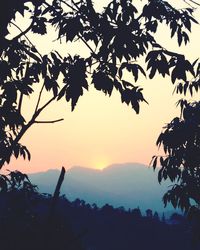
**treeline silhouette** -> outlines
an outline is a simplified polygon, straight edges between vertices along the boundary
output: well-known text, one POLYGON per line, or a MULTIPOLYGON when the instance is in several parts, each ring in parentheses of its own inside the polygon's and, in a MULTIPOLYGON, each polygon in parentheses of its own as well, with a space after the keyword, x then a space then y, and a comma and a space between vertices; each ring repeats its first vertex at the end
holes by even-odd
POLYGON ((191 240, 190 226, 187 221, 183 216, 177 214, 173 214, 168 222, 164 216, 159 217, 158 213, 148 209, 143 216, 139 208, 130 209, 127 211, 123 207, 115 208, 108 204, 100 208, 96 204, 90 205, 83 200, 77 199, 71 202, 64 196, 59 197, 53 207, 53 196, 49 194, 42 194, 38 192, 37 187, 30 182, 28 176, 17 171, 15 172, 10 172, 7 176, 3 175, 0 176, 0 185, 1 189, 0 196, 0 235, 1 249, 8 250, 21 249, 54 250, 60 250, 65 249, 76 250, 87 249, 104 250, 155 249, 160 249, 164 250, 173 249, 179 249, 184 250, 191 249, 191 240), (52 214, 52 207, 54 210, 52 214))

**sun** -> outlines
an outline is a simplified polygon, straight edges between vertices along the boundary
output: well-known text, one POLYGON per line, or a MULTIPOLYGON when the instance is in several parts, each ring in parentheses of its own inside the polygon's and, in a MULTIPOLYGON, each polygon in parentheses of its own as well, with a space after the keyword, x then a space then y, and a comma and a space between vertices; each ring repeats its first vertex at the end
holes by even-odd
POLYGON ((99 162, 95 164, 95 168, 101 170, 106 167, 105 163, 101 162, 99 162))
POLYGON ((108 166, 109 164, 107 159, 106 159, 100 158, 102 159, 97 159, 95 160, 93 165, 95 169, 101 170, 108 166))

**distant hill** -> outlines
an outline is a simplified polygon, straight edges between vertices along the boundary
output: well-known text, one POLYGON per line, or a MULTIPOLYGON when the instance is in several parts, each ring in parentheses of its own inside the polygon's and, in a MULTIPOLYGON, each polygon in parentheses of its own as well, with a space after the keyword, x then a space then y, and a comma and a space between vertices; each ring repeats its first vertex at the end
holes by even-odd
MULTIPOLYGON (((157 173, 150 168, 144 165, 136 163, 128 163, 126 164, 113 164, 102 170, 98 170, 81 167, 73 167, 67 171, 65 179, 62 188, 61 193, 66 195, 67 198, 72 201, 78 198, 82 199, 91 204, 95 203, 100 207, 107 203, 115 207, 124 206, 126 209, 131 208, 140 207, 143 212, 148 208, 160 212, 173 210, 171 206, 168 206, 165 210, 162 201, 162 197, 170 183, 168 182, 160 185, 157 180, 157 173)), ((43 172, 30 175, 31 181, 39 187, 40 192, 53 193, 59 174, 59 170, 48 170, 47 172, 43 172)))

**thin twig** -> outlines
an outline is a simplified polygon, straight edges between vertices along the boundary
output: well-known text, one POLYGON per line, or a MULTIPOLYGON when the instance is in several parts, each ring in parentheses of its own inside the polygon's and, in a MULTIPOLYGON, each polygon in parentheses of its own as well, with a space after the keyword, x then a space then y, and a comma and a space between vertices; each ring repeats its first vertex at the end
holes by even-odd
MULTIPOLYGON (((81 39, 84 44, 88 47, 91 52, 95 54, 94 50, 92 49, 90 45, 86 42, 82 36, 78 34, 79 35, 77 35, 79 39, 81 39)), ((62 2, 72 9, 72 10, 76 11, 78 10, 72 7, 74 6, 71 6, 65 2, 61 1, 62 2)), ((45 2, 45 4, 49 7, 51 6, 49 4, 45 2)))
POLYGON ((45 86, 44 82, 43 84, 39 94, 36 106, 35 111, 36 112, 37 112, 41 98, 43 90, 45 86))
POLYGON ((194 9, 194 7, 189 3, 185 0, 183 0, 189 7, 190 5, 190 8, 194 9))
POLYGON ((13 143, 13 145, 16 145, 28 129, 34 124, 36 119, 39 115, 52 101, 56 99, 57 96, 55 96, 50 99, 50 100, 34 113, 31 119, 27 124, 23 126, 21 130, 14 140, 13 143))
POLYGON ((23 93, 20 93, 19 103, 18 108, 19 113, 21 113, 21 109, 23 98, 23 93))
MULTIPOLYGON (((23 95, 24 95, 21 91, 20 95, 18 109, 18 110, 21 114, 21 110, 23 99, 23 95)), ((29 61, 26 66, 25 77, 26 79, 27 72, 29 65, 29 61)))
MULTIPOLYGON (((70 8, 74 11, 77 11, 77 9, 76 9, 72 6, 62 0, 59 1, 61 2, 70 8)), ((46 6, 50 7, 52 6, 48 3, 46 2, 42 3, 47 5, 46 6)))
POLYGON ((199 6, 200 6, 200 4, 193 0, 188 0, 191 2, 199 6))
POLYGON ((76 3, 72 0, 71 1, 74 5, 74 7, 75 5, 77 9, 80 10, 80 9, 77 3, 76 3))
POLYGON ((49 104, 56 99, 57 96, 52 97, 48 102, 47 100, 47 103, 43 105, 40 109, 38 109, 33 118, 36 118, 49 104))
POLYGON ((50 121, 36 121, 33 123, 44 124, 51 123, 55 123, 65 120, 63 118, 59 119, 50 121))
MULTIPOLYGON (((27 40, 29 43, 30 44, 36 49, 35 45, 33 44, 27 36, 28 35, 24 34, 23 35, 27 40)), ((12 22, 10 23, 15 26, 21 33, 20 35, 24 32, 19 26, 12 22)), ((42 59, 42 56, 37 49, 37 52, 40 56, 42 59)), ((16 39, 16 38, 17 37, 13 38, 16 39)))
MULTIPOLYGON (((70 8, 75 11, 79 10, 75 8, 69 4, 62 0, 59 1, 61 2, 70 8)), ((75 6, 77 7, 76 4, 75 6)))
POLYGON ((34 15, 32 16, 32 20, 31 24, 26 28, 28 29, 26 29, 19 34, 10 41, 12 42, 18 40, 21 36, 25 36, 27 32, 29 32, 32 28, 35 21, 36 13, 36 6, 34 10, 34 15))
POLYGON ((78 38, 82 40, 84 44, 88 47, 93 54, 95 54, 95 52, 91 47, 85 40, 85 39, 78 34, 78 36, 77 34, 78 38))
MULTIPOLYGON (((24 32, 18 25, 11 21, 10 23, 16 27, 21 33, 20 34, 24 32)), ((26 34, 23 34, 28 41, 28 42, 34 46, 30 40, 27 36, 26 34)))

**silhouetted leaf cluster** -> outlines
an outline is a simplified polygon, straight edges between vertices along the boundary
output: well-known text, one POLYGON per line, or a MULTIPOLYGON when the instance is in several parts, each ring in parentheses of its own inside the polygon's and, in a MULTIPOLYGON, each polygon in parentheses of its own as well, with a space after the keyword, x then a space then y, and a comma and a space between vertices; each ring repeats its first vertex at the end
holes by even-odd
POLYGON ((20 191, 30 193, 32 194, 37 193, 37 187, 31 183, 27 175, 22 173, 19 171, 9 171, 9 174, 6 175, 2 174, 0 176, 0 192, 7 192, 20 191))
MULTIPOLYGON (((164 195, 163 199, 165 207, 169 201, 176 208, 178 207, 187 212, 189 218, 194 219, 200 223, 199 217, 200 191, 200 102, 188 102, 185 100, 180 100, 178 103, 181 109, 181 116, 175 118, 165 126, 163 131, 158 138, 157 145, 162 147, 165 154, 164 156, 154 156, 152 160, 152 165, 155 169, 157 165, 161 166, 158 173, 158 181, 160 182, 169 178, 173 182, 175 183, 164 195)), ((199 234, 197 233, 199 238, 199 234)))
POLYGON ((193 94, 199 91, 200 85, 200 64, 198 59, 194 61, 192 65, 191 71, 194 77, 190 80, 180 81, 177 85, 175 89, 176 93, 184 94, 185 95, 189 92, 192 97, 193 95, 193 94))

